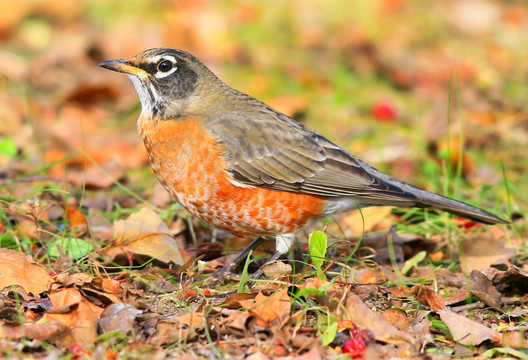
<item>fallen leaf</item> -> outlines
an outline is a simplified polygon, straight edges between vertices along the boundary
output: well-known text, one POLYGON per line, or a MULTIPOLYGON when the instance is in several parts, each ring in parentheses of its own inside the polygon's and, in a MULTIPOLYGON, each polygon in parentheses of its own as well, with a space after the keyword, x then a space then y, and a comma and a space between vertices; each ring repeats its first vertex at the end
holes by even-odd
POLYGON ((266 296, 260 292, 255 299, 255 306, 249 312, 257 317, 257 324, 260 326, 268 326, 269 322, 278 319, 282 321, 289 314, 291 307, 291 301, 288 295, 288 288, 283 288, 285 289, 276 292, 269 296, 266 296))
POLYGON ((430 320, 428 319, 429 311, 423 311, 418 310, 414 315, 411 321, 410 327, 405 330, 416 339, 421 348, 430 343, 434 343, 434 338, 430 331, 432 324, 430 320))
POLYGON ((56 321, 52 321, 45 323, 27 323, 22 326, 13 324, 7 324, 3 322, 0 325, 0 338, 5 339, 19 339, 23 337, 27 339, 31 339, 43 341, 58 341, 69 334, 70 328, 64 324, 56 321))
POLYGON ((480 299, 487 305, 498 310, 500 309, 501 303, 501 295, 495 288, 492 284, 491 280, 482 273, 476 270, 472 270, 470 274, 470 292, 476 296, 480 299))
POLYGON ((97 321, 104 309, 93 304, 85 299, 77 289, 71 287, 50 295, 50 300, 55 308, 77 304, 77 306, 70 306, 71 311, 63 314, 47 313, 46 318, 64 323, 72 328, 70 336, 62 341, 64 345, 79 344, 86 346, 92 345, 97 337, 97 321))
POLYGON ((411 335, 406 332, 398 330, 397 328, 386 321, 381 313, 373 311, 365 305, 357 295, 351 295, 346 298, 345 306, 346 310, 346 316, 356 324, 369 330, 374 334, 376 340, 391 343, 398 343, 402 342, 414 344, 416 341, 411 335))
POLYGON ((114 244, 100 251, 100 253, 113 258, 119 255, 128 253, 145 255, 157 259, 166 263, 172 262, 180 266, 185 262, 178 248, 178 244, 171 234, 170 229, 166 226, 158 215, 150 208, 144 207, 138 212, 131 214, 127 220, 119 220, 114 222, 114 244))
POLYGON ((0 290, 8 286, 18 285, 24 288, 26 292, 37 294, 47 290, 49 285, 52 281, 51 277, 45 269, 40 265, 33 262, 31 256, 22 253, 7 249, 0 248, 0 290))
POLYGON ((382 313, 383 318, 389 323, 394 326, 399 330, 404 331, 411 325, 411 320, 403 310, 396 308, 390 308, 382 313))
POLYGON ((471 296, 471 294, 465 289, 457 292, 445 299, 444 300, 444 304, 448 306, 467 301, 471 296))
POLYGON ((244 336, 248 330, 248 326, 254 317, 247 311, 236 311, 221 321, 220 325, 225 327, 225 334, 231 334, 235 333, 239 336, 244 336))
POLYGON ((98 321, 98 327, 102 333, 118 330, 123 334, 127 334, 134 329, 136 315, 143 313, 131 304, 115 303, 106 307, 98 321))
POLYGON ((442 320, 448 328, 454 339, 457 342, 464 345, 478 345, 487 340, 494 342, 499 342, 502 338, 502 334, 465 317, 447 310, 439 310, 437 312, 442 320))
POLYGON ((509 264, 509 260, 515 253, 514 249, 506 247, 505 243, 502 239, 498 239, 486 233, 480 233, 469 236, 461 241, 461 245, 463 249, 464 256, 460 256, 460 263, 462 268, 465 273, 469 273, 473 269, 479 270, 485 268, 498 264, 509 264))
POLYGON ((497 269, 491 268, 482 270, 488 277, 492 279, 493 284, 498 287, 501 291, 507 287, 513 286, 517 286, 525 289, 528 288, 528 271, 527 271, 515 266, 511 266, 507 271, 501 271, 497 269), (491 274, 486 274, 489 272, 494 272, 491 274))
POLYGON ((265 263, 261 268, 261 269, 268 280, 277 280, 284 277, 292 274, 292 266, 283 262, 279 260, 271 263, 265 263))
POLYGON ((185 339, 189 340, 188 337, 195 335, 197 330, 203 329, 205 322, 203 315, 199 313, 192 313, 190 314, 183 315, 173 319, 163 320, 158 323, 157 328, 157 332, 149 339, 149 343, 156 345, 169 344, 181 339, 185 339))
POLYGON ((359 236, 365 232, 372 231, 375 227, 378 231, 381 227, 387 229, 391 226, 392 217, 391 213, 392 207, 383 206, 385 207, 369 207, 361 209, 361 211, 352 211, 344 218, 344 222, 353 230, 355 234, 359 236), (378 226, 383 223, 382 227, 378 226))
POLYGON ((433 290, 424 286, 416 285, 411 289, 411 292, 419 303, 430 308, 434 311, 437 312, 445 309, 445 304, 443 299, 438 293, 433 290))

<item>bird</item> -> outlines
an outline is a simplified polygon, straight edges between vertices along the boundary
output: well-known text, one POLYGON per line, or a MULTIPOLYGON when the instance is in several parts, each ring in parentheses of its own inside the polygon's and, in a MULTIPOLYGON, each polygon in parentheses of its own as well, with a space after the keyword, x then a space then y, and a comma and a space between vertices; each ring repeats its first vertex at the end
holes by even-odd
POLYGON ((128 58, 105 61, 99 64, 103 68, 126 74, 132 82, 141 102, 141 112, 137 121, 137 129, 143 140, 151 167, 162 185, 188 212, 216 228, 237 236, 257 238, 272 237, 276 238, 276 251, 271 258, 276 259, 287 253, 295 240, 295 235, 321 219, 338 213, 371 206, 387 206, 433 208, 485 224, 509 223, 487 211, 450 198, 415 187, 379 171, 311 129, 251 96, 230 87, 221 80, 198 59, 186 51, 169 48, 153 48, 128 58))

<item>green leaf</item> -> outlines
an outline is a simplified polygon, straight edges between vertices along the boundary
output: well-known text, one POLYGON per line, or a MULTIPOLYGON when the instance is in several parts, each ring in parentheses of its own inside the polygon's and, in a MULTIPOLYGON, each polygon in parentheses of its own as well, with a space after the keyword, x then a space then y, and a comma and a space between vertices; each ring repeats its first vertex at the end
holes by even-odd
POLYGON ((311 288, 302 288, 304 289, 300 289, 296 294, 297 297, 307 296, 314 295, 326 295, 326 291, 323 291, 319 289, 311 288))
POLYGON ((418 253, 410 259, 406 261, 405 262, 401 270, 401 272, 405 275, 414 267, 418 265, 420 262, 424 260, 426 256, 426 252, 425 251, 421 251, 418 253))
POLYGON ((250 278, 248 272, 248 267, 252 260, 251 259, 252 251, 250 251, 246 259, 246 260, 237 290, 237 293, 249 293, 250 291, 247 285, 246 285, 250 280, 250 278))
MULTIPOLYGON (((327 247, 327 237, 325 233, 321 231, 315 231, 310 235, 309 242, 309 252, 312 257, 312 261, 317 270, 317 275, 320 275, 322 271, 322 267, 326 253, 327 247)), ((323 274, 323 278, 327 279, 326 278, 323 274)))
POLYGON ((483 356, 490 357, 490 358, 499 355, 499 356, 505 354, 513 356, 520 359, 527 360, 528 360, 528 354, 525 352, 507 347, 496 347, 498 348, 493 348, 488 350, 482 354, 483 356))
POLYGON ((337 332, 338 322, 336 321, 327 327, 323 333, 321 335, 322 344, 323 346, 327 346, 329 344, 333 341, 335 337, 337 332))
POLYGON ((48 256, 55 258, 59 257, 59 252, 56 246, 60 246, 64 252, 74 259, 79 259, 91 253, 94 249, 92 244, 84 240, 72 237, 72 238, 59 239, 50 244, 48 248, 48 256))
POLYGON ((5 156, 11 158, 16 156, 18 151, 15 141, 10 137, 4 137, 0 139, 0 154, 5 156))

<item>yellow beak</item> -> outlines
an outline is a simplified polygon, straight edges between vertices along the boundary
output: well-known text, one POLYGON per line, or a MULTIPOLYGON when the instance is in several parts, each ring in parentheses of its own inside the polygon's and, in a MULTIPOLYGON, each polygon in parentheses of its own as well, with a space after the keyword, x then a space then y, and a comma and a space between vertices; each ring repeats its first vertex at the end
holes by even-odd
POLYGON ((110 70, 127 74, 138 76, 144 76, 148 74, 142 69, 130 64, 129 60, 125 59, 117 59, 115 60, 110 60, 102 62, 98 65, 110 70))

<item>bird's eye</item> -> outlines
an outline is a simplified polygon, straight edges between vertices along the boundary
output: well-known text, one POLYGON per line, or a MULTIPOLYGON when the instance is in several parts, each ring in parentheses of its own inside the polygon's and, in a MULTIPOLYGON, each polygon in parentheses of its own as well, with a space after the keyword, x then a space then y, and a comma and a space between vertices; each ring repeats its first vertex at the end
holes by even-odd
POLYGON ((166 72, 170 71, 173 67, 173 63, 167 60, 164 60, 158 64, 157 69, 162 72, 166 72))

